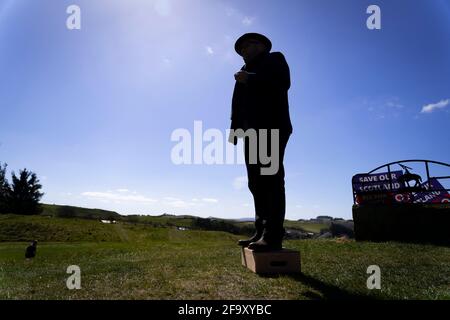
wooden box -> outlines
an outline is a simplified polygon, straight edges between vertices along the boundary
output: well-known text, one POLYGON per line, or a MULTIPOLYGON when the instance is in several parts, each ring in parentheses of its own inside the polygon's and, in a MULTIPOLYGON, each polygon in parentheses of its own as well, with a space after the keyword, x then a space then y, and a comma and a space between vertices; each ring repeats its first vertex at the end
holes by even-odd
POLYGON ((242 265, 254 272, 260 274, 291 273, 300 273, 301 271, 300 252, 293 250, 283 248, 283 250, 263 252, 256 252, 245 247, 241 249, 241 255, 242 265))

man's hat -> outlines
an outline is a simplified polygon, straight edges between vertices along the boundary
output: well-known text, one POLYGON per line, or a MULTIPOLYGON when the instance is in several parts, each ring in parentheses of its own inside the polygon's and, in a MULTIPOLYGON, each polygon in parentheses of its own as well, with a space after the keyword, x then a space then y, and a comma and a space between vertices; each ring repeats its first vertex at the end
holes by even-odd
POLYGON ((241 47, 244 41, 250 39, 254 39, 262 42, 266 47, 268 52, 270 52, 272 45, 271 41, 265 36, 261 34, 257 33, 247 33, 238 38, 235 44, 235 50, 240 56, 241 54, 240 53, 241 47))

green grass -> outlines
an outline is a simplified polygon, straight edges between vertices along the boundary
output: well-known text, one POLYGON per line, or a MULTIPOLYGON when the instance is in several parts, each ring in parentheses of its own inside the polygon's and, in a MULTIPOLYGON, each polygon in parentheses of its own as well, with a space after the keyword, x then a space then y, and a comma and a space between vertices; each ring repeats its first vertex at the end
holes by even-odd
POLYGON ((324 240, 293 240, 284 242, 286 247, 301 250, 303 275, 278 275, 267 277, 254 274, 241 265, 239 248, 234 243, 240 237, 224 232, 190 230, 181 232, 175 228, 158 228, 136 224, 124 224, 108 225, 89 220, 36 217, 0 216, 0 236, 4 240, 21 242, 0 242, 0 299, 293 299, 356 298, 397 299, 450 299, 450 248, 424 245, 324 240), (366 269, 371 263, 381 267, 381 290, 368 290, 366 286, 366 269), (66 270, 69 265, 79 265, 82 273, 81 290, 68 290, 65 284, 67 277, 66 270), (24 251, 28 240, 36 238, 40 240, 37 257, 31 261, 24 261, 24 251), (19 232, 21 226, 28 226, 28 231, 19 232), (4 236, 11 227, 14 231, 4 236))

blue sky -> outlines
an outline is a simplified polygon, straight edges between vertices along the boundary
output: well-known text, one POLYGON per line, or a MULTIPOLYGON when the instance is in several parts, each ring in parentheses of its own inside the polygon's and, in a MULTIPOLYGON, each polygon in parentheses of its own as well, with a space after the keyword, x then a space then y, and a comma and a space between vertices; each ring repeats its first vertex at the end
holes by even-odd
POLYGON ((273 50, 283 52, 291 68, 290 110, 294 129, 286 151, 287 219, 309 218, 324 214, 351 219, 351 176, 391 161, 415 158, 449 162, 450 82, 450 3, 445 0, 414 1, 314 0, 293 1, 125 0, 82 0, 62 1, 0 0, 0 160, 16 171, 25 167, 37 173, 41 180, 45 194, 43 202, 109 209, 125 214, 188 214, 234 218, 253 216, 253 201, 245 183, 245 165, 174 165, 170 156, 175 143, 170 138, 174 129, 185 128, 193 132, 194 120, 203 121, 203 129, 214 128, 224 131, 229 127, 230 103, 234 81, 233 74, 244 64, 233 48, 234 42, 242 33, 255 31, 266 34, 273 41, 273 50), (81 7, 81 30, 68 30, 66 9, 71 3, 81 7), (368 30, 366 7, 376 3, 381 9, 381 30, 368 30))

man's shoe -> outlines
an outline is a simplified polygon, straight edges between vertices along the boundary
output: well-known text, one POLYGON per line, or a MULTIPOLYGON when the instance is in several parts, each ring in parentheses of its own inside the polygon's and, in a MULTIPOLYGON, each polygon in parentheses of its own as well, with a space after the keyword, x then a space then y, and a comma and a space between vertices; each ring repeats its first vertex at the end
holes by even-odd
POLYGON ((270 251, 274 251, 281 250, 282 248, 282 242, 280 241, 269 241, 263 238, 262 236, 262 238, 255 242, 249 243, 248 248, 257 252, 270 251))
POLYGON ((252 238, 243 240, 238 240, 238 245, 244 247, 248 247, 250 243, 258 241, 262 236, 262 233, 256 233, 252 238))

